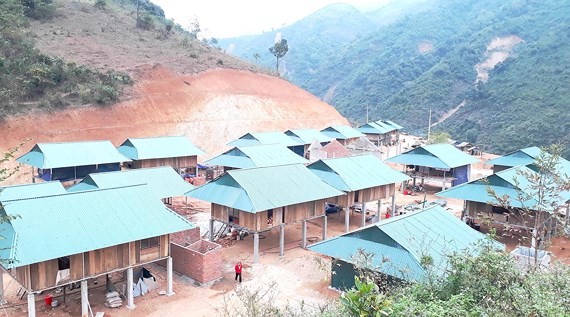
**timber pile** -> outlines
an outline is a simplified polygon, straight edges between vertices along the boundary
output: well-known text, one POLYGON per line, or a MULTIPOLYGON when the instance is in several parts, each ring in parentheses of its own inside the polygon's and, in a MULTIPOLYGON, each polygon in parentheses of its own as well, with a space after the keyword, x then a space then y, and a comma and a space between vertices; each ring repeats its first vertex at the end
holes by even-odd
POLYGON ((111 292, 109 292, 105 295, 106 297, 105 306, 111 308, 118 308, 118 307, 122 306, 122 300, 120 297, 119 293, 115 291, 111 292))

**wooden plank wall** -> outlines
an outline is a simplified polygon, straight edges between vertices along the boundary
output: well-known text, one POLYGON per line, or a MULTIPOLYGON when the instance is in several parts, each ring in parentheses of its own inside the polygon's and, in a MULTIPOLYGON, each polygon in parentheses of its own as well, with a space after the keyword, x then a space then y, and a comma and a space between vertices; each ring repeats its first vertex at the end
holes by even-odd
POLYGON ((227 222, 229 221, 228 207, 212 203, 211 206, 211 217, 215 219, 220 221, 227 222))
POLYGON ((158 159, 138 160, 132 162, 132 168, 145 168, 165 166, 171 166, 176 169, 180 168, 193 167, 197 167, 197 156, 189 156, 185 157, 167 158, 158 159))
POLYGON ((256 215, 252 213, 240 210, 239 213, 239 226, 249 229, 254 230, 257 228, 256 215))
POLYGON ((32 289, 36 290, 54 286, 56 282, 56 278, 58 271, 58 259, 36 263, 30 265, 31 287, 32 289))

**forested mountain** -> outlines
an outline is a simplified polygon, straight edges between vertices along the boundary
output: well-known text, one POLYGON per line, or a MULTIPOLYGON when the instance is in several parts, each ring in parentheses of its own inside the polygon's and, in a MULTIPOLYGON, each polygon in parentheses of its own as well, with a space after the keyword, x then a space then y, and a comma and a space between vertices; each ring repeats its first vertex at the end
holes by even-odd
MULTIPOLYGON (((295 68, 295 74, 283 73, 293 82, 323 98, 355 123, 364 123, 366 107, 370 109, 370 118, 394 119, 413 133, 426 133, 429 109, 433 110, 434 129, 449 131, 454 138, 478 143, 488 150, 502 153, 532 145, 544 145, 560 142, 566 147, 566 154, 570 154, 570 91, 568 84, 570 73, 570 2, 553 0, 431 0, 408 3, 409 10, 396 10, 396 19, 386 21, 387 14, 382 15, 382 9, 364 15, 378 26, 366 35, 329 50, 330 45, 310 49, 319 62, 305 66, 295 64, 309 49, 302 46, 304 42, 296 43, 288 32, 296 29, 308 38, 320 35, 307 26, 297 29, 295 24, 279 31, 296 50, 291 50, 284 59, 288 69, 295 68), (300 71, 300 67, 306 67, 312 71, 300 71)), ((329 35, 321 41, 326 43, 335 36, 329 35)))

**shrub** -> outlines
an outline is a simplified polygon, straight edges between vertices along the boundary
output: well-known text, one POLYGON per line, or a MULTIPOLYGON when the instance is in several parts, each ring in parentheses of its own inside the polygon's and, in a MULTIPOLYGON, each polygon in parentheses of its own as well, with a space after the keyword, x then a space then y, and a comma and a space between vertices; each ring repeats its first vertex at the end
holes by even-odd
POLYGON ((137 27, 146 30, 150 30, 154 28, 154 21, 151 15, 147 13, 146 13, 142 15, 137 22, 137 27))
POLYGON ((105 9, 107 5, 106 0, 96 0, 94 6, 95 7, 99 9, 105 10, 103 9, 105 9))

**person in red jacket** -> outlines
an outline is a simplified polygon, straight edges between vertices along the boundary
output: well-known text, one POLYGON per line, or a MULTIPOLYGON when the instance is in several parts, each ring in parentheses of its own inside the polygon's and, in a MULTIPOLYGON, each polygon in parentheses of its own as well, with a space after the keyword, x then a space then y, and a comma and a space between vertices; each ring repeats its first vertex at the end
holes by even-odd
POLYGON ((237 282, 238 278, 239 276, 239 281, 241 284, 242 280, 242 264, 240 260, 235 266, 235 274, 236 272, 235 279, 237 282))

